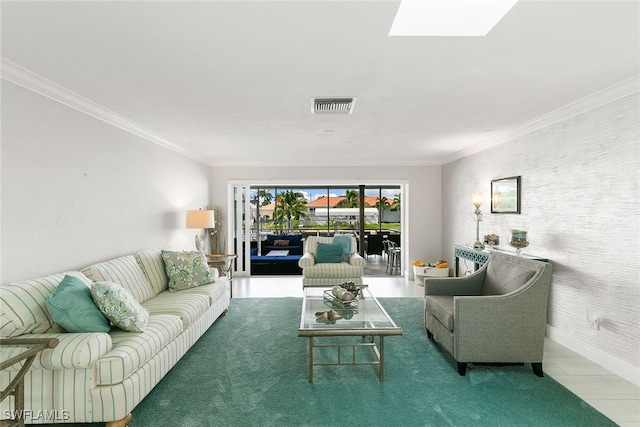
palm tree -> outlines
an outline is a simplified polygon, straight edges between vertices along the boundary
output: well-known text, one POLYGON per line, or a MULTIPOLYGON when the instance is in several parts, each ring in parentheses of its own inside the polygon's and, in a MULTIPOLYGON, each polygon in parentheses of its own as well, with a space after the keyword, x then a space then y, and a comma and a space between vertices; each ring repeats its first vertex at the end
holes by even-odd
POLYGON ((377 199, 375 206, 379 211, 380 212, 382 212, 388 205, 389 204, 388 200, 389 199, 384 196, 381 196, 383 197, 377 199))
POLYGON ((401 196, 400 194, 396 194, 390 207, 390 210, 395 211, 396 211, 400 210, 401 206, 401 196))
POLYGON ((308 219, 307 208, 306 204, 307 202, 302 193, 291 190, 286 191, 276 195, 276 203, 274 215, 274 218, 277 222, 286 219, 288 228, 292 229, 292 220, 308 219))
POLYGON ((335 206, 337 208, 352 208, 359 207, 359 192, 355 190, 346 190, 346 194, 344 199, 338 202, 335 206))
POLYGON ((259 189, 257 193, 252 200, 252 204, 253 203, 258 206, 264 206, 268 205, 272 202, 273 198, 273 195, 267 190, 263 189, 259 189))

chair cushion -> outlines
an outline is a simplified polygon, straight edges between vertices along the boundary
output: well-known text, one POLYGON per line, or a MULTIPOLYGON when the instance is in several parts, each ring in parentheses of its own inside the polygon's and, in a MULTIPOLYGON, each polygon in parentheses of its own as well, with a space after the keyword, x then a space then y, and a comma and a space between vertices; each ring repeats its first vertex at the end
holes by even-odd
POLYGON ((317 243, 316 264, 327 263, 342 263, 342 247, 339 245, 331 243, 330 244, 324 243, 317 243))
POLYGON ((502 257, 497 261, 489 260, 486 271, 485 278, 481 293, 483 295, 503 295, 514 291, 520 288, 534 276, 536 269, 525 265, 521 265, 516 257, 502 257))
POLYGON ((53 292, 46 296, 46 304, 53 321, 61 326, 67 332, 107 332, 111 329, 109 321, 95 304, 91 296, 90 287, 76 277, 67 275, 56 288, 53 292))
POLYGON ((339 234, 334 236, 333 243, 340 246, 342 250, 342 262, 348 262, 351 254, 351 236, 346 234, 339 234))
POLYGON ((453 296, 435 295, 425 297, 425 310, 430 313, 452 332, 454 329, 453 300, 453 296))
POLYGON ((341 279, 360 278, 363 274, 363 267, 353 266, 347 263, 319 263, 312 266, 306 267, 303 270, 303 276, 309 278, 336 278, 341 279))

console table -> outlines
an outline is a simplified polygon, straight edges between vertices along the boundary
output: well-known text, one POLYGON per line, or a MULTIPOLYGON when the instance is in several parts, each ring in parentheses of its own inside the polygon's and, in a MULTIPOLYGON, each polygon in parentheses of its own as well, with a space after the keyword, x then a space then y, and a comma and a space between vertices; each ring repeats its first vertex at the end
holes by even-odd
MULTIPOLYGON (((461 258, 469 260, 474 262, 474 271, 478 270, 489 258, 492 251, 500 252, 515 255, 516 252, 497 248, 478 250, 469 246, 461 245, 454 245, 454 258, 455 262, 454 269, 454 277, 458 277, 459 267, 459 259, 461 258)), ((546 262, 548 262, 548 259, 532 255, 522 254, 523 258, 531 259, 546 262)))

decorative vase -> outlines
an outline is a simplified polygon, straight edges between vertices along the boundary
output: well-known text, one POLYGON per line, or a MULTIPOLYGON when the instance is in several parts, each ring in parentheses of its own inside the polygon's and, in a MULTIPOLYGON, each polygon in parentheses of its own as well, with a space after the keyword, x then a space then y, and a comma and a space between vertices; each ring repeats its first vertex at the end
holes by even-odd
POLYGON ((509 241, 509 245, 516 248, 516 253, 519 257, 521 254, 521 249, 529 245, 527 238, 527 231, 520 229, 511 229, 511 236, 509 241))

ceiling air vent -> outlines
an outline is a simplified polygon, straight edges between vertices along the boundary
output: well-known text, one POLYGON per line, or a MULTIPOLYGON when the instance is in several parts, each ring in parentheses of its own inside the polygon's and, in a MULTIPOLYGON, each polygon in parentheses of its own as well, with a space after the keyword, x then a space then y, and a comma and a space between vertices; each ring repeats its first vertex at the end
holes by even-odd
POLYGON ((357 98, 311 98, 311 114, 352 114, 357 98))

